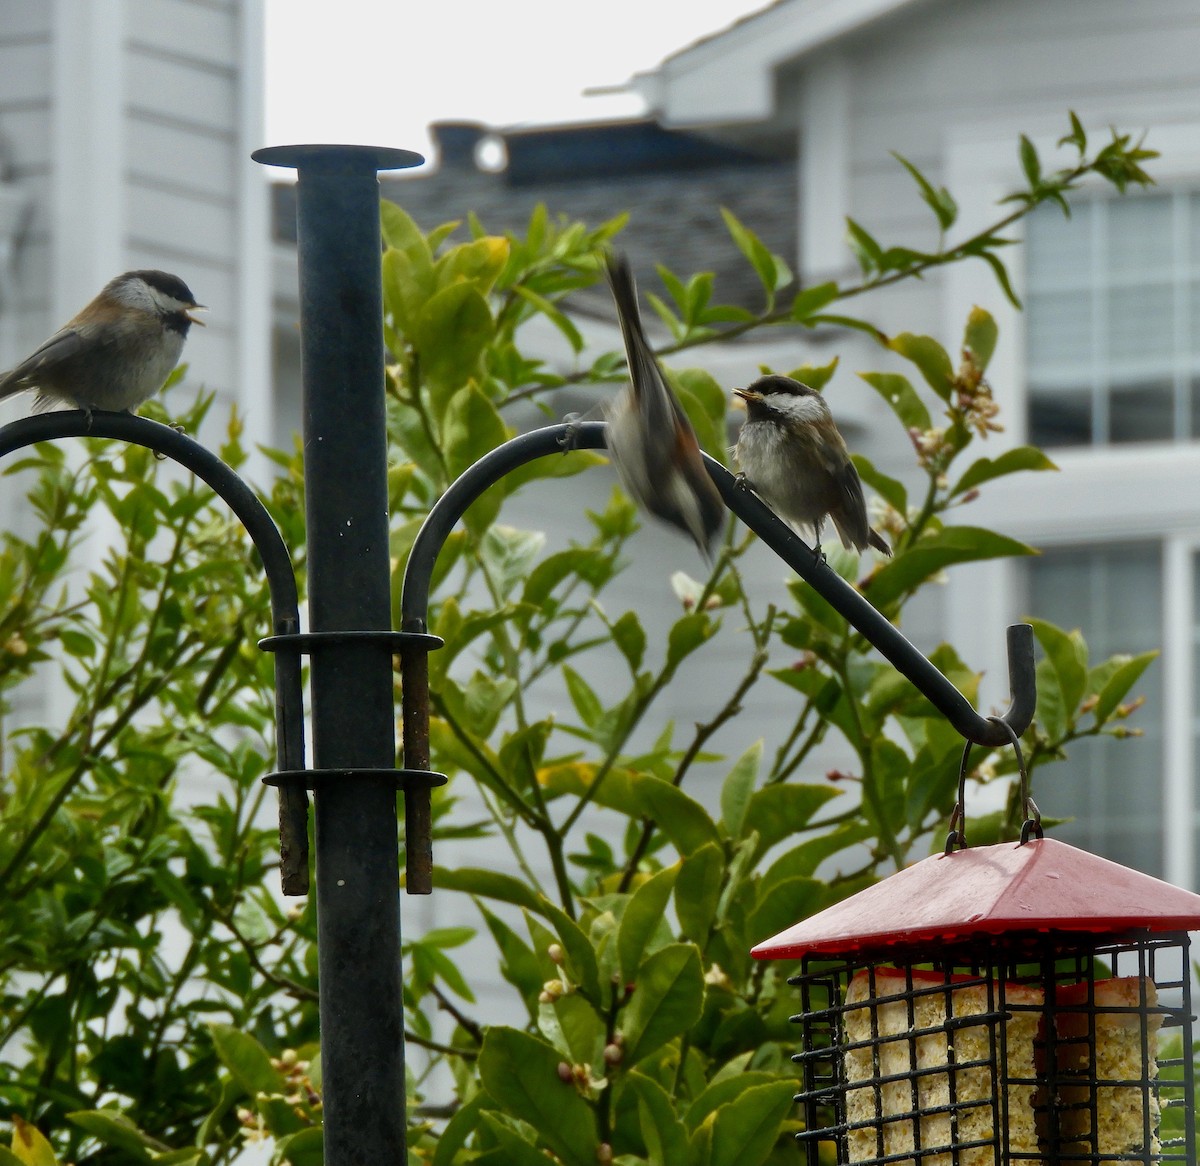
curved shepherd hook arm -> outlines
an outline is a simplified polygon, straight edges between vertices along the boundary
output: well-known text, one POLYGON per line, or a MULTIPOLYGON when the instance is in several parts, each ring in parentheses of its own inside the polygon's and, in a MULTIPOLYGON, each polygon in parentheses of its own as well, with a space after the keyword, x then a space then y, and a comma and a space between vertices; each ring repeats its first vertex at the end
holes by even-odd
MULTIPOLYGON (((1033 720, 1036 690, 1032 628, 1026 624, 1011 625, 1006 632, 1012 705, 997 721, 980 715, 958 689, 900 633, 897 628, 833 570, 752 492, 739 486, 734 475, 707 455, 705 465, 728 507, 853 626, 935 706, 964 738, 976 744, 998 747, 1012 743, 1006 724, 1019 737, 1033 720)), ((425 632, 431 572, 442 545, 471 502, 511 471, 536 458, 578 449, 605 449, 605 422, 587 422, 546 427, 515 438, 491 452, 460 476, 429 513, 415 540, 406 569, 402 595, 403 631, 425 632)), ((406 758, 409 742, 407 715, 405 723, 406 758)))
MULTIPOLYGON (((299 629, 297 585, 289 553, 269 513, 247 484, 215 454, 180 432, 162 424, 130 414, 96 410, 89 417, 82 411, 55 412, 23 418, 0 428, 0 457, 41 441, 74 437, 112 438, 149 449, 172 459, 199 477, 222 498, 245 527, 261 557, 271 596, 274 635, 294 635, 299 629)), ((278 651, 275 655, 276 689, 276 732, 279 769, 287 771, 304 769, 304 725, 299 653, 278 651)), ((284 894, 303 895, 308 889, 307 791, 302 787, 289 785, 279 787, 281 874, 284 894)))

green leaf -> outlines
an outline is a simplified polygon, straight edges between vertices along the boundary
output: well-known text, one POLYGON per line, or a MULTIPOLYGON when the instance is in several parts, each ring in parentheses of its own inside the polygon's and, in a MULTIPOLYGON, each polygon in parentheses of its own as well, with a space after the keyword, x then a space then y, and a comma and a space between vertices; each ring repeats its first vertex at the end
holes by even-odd
POLYGON ((827 383, 831 380, 839 364, 839 357, 834 357, 832 361, 825 365, 815 365, 807 364, 789 371, 786 375, 818 391, 824 388, 827 383))
POLYGON ((774 878, 767 889, 765 882, 760 888, 758 900, 747 918, 746 929, 748 939, 751 945, 763 942, 827 906, 829 901, 829 889, 823 882, 805 875, 799 875, 789 878, 774 878))
POLYGON ((433 1155, 431 1166, 453 1166, 460 1161, 459 1155, 467 1140, 479 1125, 481 1112, 491 1101, 485 1093, 477 1092, 460 1106, 446 1124, 438 1140, 433 1155))
POLYGON ((935 340, 928 336, 904 332, 890 339, 886 346, 916 365, 929 385, 942 400, 949 400, 955 371, 946 350, 935 340))
POLYGON ((743 833, 757 832, 759 836, 759 852, 763 853, 779 842, 803 830, 810 822, 814 814, 828 802, 841 794, 840 789, 828 784, 775 783, 755 792, 747 808, 743 833))
POLYGON ((478 374, 482 355, 494 332, 494 323, 486 301, 475 285, 465 281, 454 284, 435 293, 424 302, 413 324, 412 339, 420 357, 420 376, 439 389, 435 402, 435 412, 441 414, 437 404, 478 374))
POLYGON ((633 981, 645 949, 660 926, 680 869, 679 863, 660 871, 644 881, 631 895, 620 920, 617 939, 619 966, 623 981, 628 983, 633 981))
POLYGON ((542 895, 538 895, 538 912, 552 924, 564 950, 569 975, 593 1001, 599 998, 599 978, 596 951, 589 937, 567 913, 542 895))
POLYGON ((872 576, 866 593, 875 607, 882 608, 894 602, 948 566, 958 563, 1036 554, 1035 550, 1028 545, 986 529, 964 526, 951 526, 919 541, 885 564, 872 576))
POLYGON ((323 1129, 319 1126, 305 1128, 277 1140, 276 1153, 280 1162, 293 1166, 323 1166, 324 1160, 323 1129))
POLYGON ((1058 468, 1040 449, 1030 446, 1022 446, 1007 451, 996 458, 981 457, 971 464, 950 491, 949 497, 958 496, 990 480, 1016 472, 1054 470, 1058 468))
MULTIPOLYGON (((499 753, 499 770, 508 775, 510 782, 519 789, 528 791, 534 788, 543 763, 546 746, 555 727, 553 720, 546 719, 532 723, 506 736, 499 753)), ((504 686, 517 683, 505 678, 504 686)), ((488 735, 477 728, 481 735, 488 735)))
POLYGON ((604 706, 590 685, 571 667, 563 665, 563 679, 566 684, 566 692, 575 706, 575 711, 583 725, 590 729, 595 729, 604 717, 604 706))
POLYGON ((650 1166, 686 1166, 689 1161, 686 1128, 677 1115, 674 1100, 657 1081, 635 1070, 627 1076, 627 1086, 636 1096, 641 1131, 646 1142, 650 1166))
POLYGON ((476 385, 472 384, 455 393, 450 399, 443 419, 443 440, 446 463, 452 477, 457 477, 483 456, 508 440, 511 434, 493 404, 476 385))
POLYGON ((1062 701, 1064 711, 1069 723, 1073 722, 1076 712, 1086 690, 1087 680, 1087 649, 1080 631, 1067 632, 1044 620, 1030 619, 1036 637, 1050 662, 1062 701))
POLYGON ((774 861, 762 877, 759 888, 760 899, 766 899, 772 888, 792 878, 812 876, 822 862, 833 855, 874 837, 872 829, 862 820, 842 824, 818 836, 791 849, 774 861))
POLYGON ((583 338, 575 324, 558 308, 554 304, 525 285, 519 284, 511 289, 529 304, 545 315, 566 339, 575 353, 581 352, 585 346, 583 338))
POLYGON ((543 899, 522 880, 498 871, 478 868, 460 868, 454 869, 435 867, 433 871, 433 884, 437 889, 456 890, 527 908, 541 914, 543 899))
POLYGON ((116 1110, 101 1110, 69 1112, 66 1117, 74 1125, 98 1138, 105 1144, 132 1155, 137 1161, 147 1162, 152 1160, 149 1150, 155 1143, 141 1132, 130 1118, 116 1110))
MULTIPOLYGON (((534 1130, 525 1124, 518 1128, 509 1120, 502 1120, 497 1113, 486 1111, 481 1114, 481 1123, 495 1146, 470 1159, 474 1166, 546 1166, 548 1155, 528 1139, 536 1136, 534 1130)), ((416 1166, 420 1160, 410 1157, 410 1163, 416 1166)))
POLYGON ((423 938, 407 946, 414 983, 427 987, 436 979, 441 979, 452 992, 468 1002, 475 1002, 475 997, 457 964, 435 945, 426 943, 423 938))
POLYGON ((1099 693, 1099 698, 1093 710, 1096 724, 1103 724, 1111 717, 1116 708, 1148 667, 1159 655, 1159 651, 1151 651, 1135 656, 1114 656, 1113 661, 1119 661, 1118 665, 1108 676, 1099 693))
POLYGON ((648 774, 634 774, 632 792, 642 815, 654 821, 681 854, 688 854, 708 843, 721 841, 716 826, 703 806, 671 783, 648 774))
POLYGON ((614 643, 628 662, 631 672, 636 675, 643 662, 646 645, 646 634, 639 621, 635 612, 627 611, 620 616, 616 622, 611 625, 611 632, 614 643))
POLYGON ((957 218, 957 204, 945 187, 934 188, 928 180, 911 162, 895 151, 891 151, 893 157, 899 161, 918 185, 922 198, 930 207, 937 218, 940 230, 947 231, 957 218))
POLYGON ((432 264, 432 254, 423 232, 412 218, 398 204, 382 198, 380 207, 382 237, 387 246, 397 249, 424 259, 428 264, 432 264))
POLYGON ((605 1025, 592 1003, 581 994, 572 992, 561 996, 551 1004, 540 1004, 538 1015, 539 1030, 575 1064, 599 1064, 605 1041, 605 1025))
POLYGON ((708 843, 683 859, 675 888, 675 908, 683 934, 703 949, 707 942, 715 917, 725 871, 725 862, 721 847, 715 843, 708 843))
POLYGON ((980 370, 985 370, 993 355, 998 334, 998 328, 992 315, 976 305, 970 312, 964 331, 963 347, 971 352, 980 370))
POLYGON ((727 775, 721 791, 722 820, 729 836, 734 839, 742 837, 748 806, 753 795, 762 754, 763 743, 760 738, 744 752, 727 775))
POLYGON ((709 420, 715 424, 724 424, 729 398, 728 392, 707 370, 692 368, 680 370, 671 374, 671 378, 682 392, 691 395, 709 420))
POLYGON ((894 509, 902 516, 907 514, 908 494, 903 483, 877 469, 871 461, 862 455, 854 454, 851 459, 864 485, 875 491, 894 509))
POLYGON ((563 1055, 545 1040, 509 1027, 493 1026, 487 1029, 478 1059, 479 1080, 493 1100, 510 1114, 531 1125, 560 1159, 569 1166, 595 1166, 595 1153, 598 1140, 594 1115, 590 1107, 570 1083, 564 1083, 557 1073, 563 1055))
MULTIPOLYGON (((528 1006, 535 1000, 545 980, 537 957, 530 946, 523 941, 511 927, 482 904, 477 904, 500 953, 500 971, 503 977, 516 988, 528 1006)), ((531 1007, 531 1015, 535 1014, 535 1007, 531 1007)))
POLYGON ((382 288, 386 322, 390 318, 398 334, 388 334, 388 342, 395 347, 397 357, 401 352, 405 339, 413 340, 421 308, 432 293, 432 273, 429 256, 390 247, 382 257, 382 288))
POLYGON ((728 459, 728 444, 724 411, 725 398, 722 390, 720 401, 721 409, 715 417, 710 411, 709 403, 698 398, 691 390, 689 384, 701 387, 701 392, 707 392, 708 373, 702 376, 672 377, 677 397, 695 431, 698 442, 703 450, 724 464, 728 459))
POLYGON ((765 292, 768 310, 773 306, 776 292, 792 280, 792 273, 783 258, 772 253, 750 229, 746 228, 727 208, 721 207, 721 215, 734 243, 751 264, 759 278, 765 292))
POLYGON ((709 1146, 706 1166, 762 1166, 780 1138, 783 1122, 793 1107, 796 1084, 793 1080, 784 1079, 747 1089, 733 1101, 710 1114, 700 1128, 711 1128, 710 1136, 703 1139, 709 1146))
POLYGON ((546 537, 543 532, 525 530, 494 522, 488 528, 482 539, 481 553, 492 584, 502 599, 507 599, 517 584, 528 579, 532 566, 545 547, 546 537))
POLYGON ((64 649, 68 654, 80 659, 91 659, 96 653, 96 644, 91 637, 79 631, 63 628, 58 633, 58 638, 64 649))
POLYGON ((622 1015, 621 1026, 625 1040, 624 1064, 631 1067, 645 1057, 658 1052, 670 1041, 684 1032, 699 1019, 703 1005, 704 983, 698 948, 691 944, 671 944, 650 955, 640 966, 634 990, 622 1015))
POLYGON ((1087 137, 1083 126, 1074 111, 1069 111, 1072 132, 1059 140, 1057 144, 1061 146, 1070 144, 1076 147, 1081 156, 1085 154, 1087 147, 1087 137))
POLYGON ((1006 267, 998 256, 981 244, 979 248, 970 252, 986 262, 992 269, 997 281, 1009 302, 1018 310, 1022 310, 1022 303, 1012 286, 1006 267))
POLYGON ((906 377, 896 374, 869 372, 858 375, 878 392, 892 409, 906 430, 926 431, 932 427, 932 422, 928 409, 906 377))
POLYGON ((791 318, 798 322, 804 322, 839 297, 840 290, 836 282, 826 282, 802 289, 793 299, 791 310, 791 318))
POLYGON ((805 324, 809 327, 815 327, 822 324, 834 327, 848 328, 865 333, 880 343, 885 343, 887 338, 875 325, 863 319, 842 314, 822 313, 810 318, 805 324))
POLYGON ((865 276, 881 270, 883 259, 883 249, 874 237, 851 218, 846 217, 848 235, 847 242, 858 260, 861 269, 865 276))
POLYGON ((1036 190, 1041 184, 1041 169, 1037 151, 1028 137, 1022 133, 1020 137, 1019 153, 1022 167, 1031 189, 1036 190))
POLYGON ((682 616, 671 628, 668 637, 667 664, 668 670, 673 670, 716 633, 717 625, 707 612, 693 611, 682 616))
POLYGON ((689 1130, 694 1130, 707 1118, 716 1111, 728 1105, 747 1089, 766 1084, 779 1084, 779 1077, 764 1071, 748 1071, 744 1070, 735 1074, 714 1078, 690 1104, 684 1116, 685 1123, 689 1130))
POLYGON ((221 1023, 211 1023, 209 1028, 218 1058, 238 1083, 253 1098, 259 1094, 283 1092, 283 1081, 281 1074, 271 1066, 269 1054, 254 1037, 232 1025, 221 1023))

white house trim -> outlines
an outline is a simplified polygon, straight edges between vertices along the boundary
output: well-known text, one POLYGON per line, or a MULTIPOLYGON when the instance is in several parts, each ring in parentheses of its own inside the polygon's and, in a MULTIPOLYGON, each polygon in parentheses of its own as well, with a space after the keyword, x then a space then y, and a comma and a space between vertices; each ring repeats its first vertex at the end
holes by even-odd
POLYGON ((52 130, 51 289, 53 321, 61 323, 73 315, 106 281, 121 270, 125 243, 124 34, 124 0, 54 0, 52 130))
POLYGON ((664 124, 678 126, 705 123, 727 123, 764 120, 774 112, 774 72, 778 66, 825 46, 852 31, 918 2, 910 0, 783 0, 730 26, 727 30, 703 39, 668 57, 656 69, 633 76, 628 87, 641 95, 664 124))

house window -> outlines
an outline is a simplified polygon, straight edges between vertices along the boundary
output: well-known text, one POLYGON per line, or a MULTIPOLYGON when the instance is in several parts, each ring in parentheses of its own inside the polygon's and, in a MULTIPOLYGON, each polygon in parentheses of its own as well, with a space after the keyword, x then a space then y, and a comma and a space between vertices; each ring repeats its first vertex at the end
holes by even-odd
MULTIPOLYGON (((1145 695, 1147 704, 1127 722, 1145 733, 1141 739, 1118 741, 1106 736, 1082 739, 1068 746, 1068 759, 1036 771, 1034 797, 1046 817, 1075 819, 1053 828, 1054 836, 1091 852, 1158 877, 1164 877, 1163 832, 1164 825, 1163 668, 1160 658, 1142 676, 1129 696, 1145 695)), ((1081 548, 1052 548, 1028 563, 1028 610, 1066 629, 1081 628, 1089 648, 1089 665, 1093 667, 1115 653, 1138 653, 1159 648, 1164 641, 1162 544, 1152 541, 1081 548)))
POLYGON ((1027 344, 1030 442, 1043 447, 1200 439, 1200 194, 1180 191, 1079 201, 1069 220, 1054 206, 1044 206, 1027 219, 1027 344))

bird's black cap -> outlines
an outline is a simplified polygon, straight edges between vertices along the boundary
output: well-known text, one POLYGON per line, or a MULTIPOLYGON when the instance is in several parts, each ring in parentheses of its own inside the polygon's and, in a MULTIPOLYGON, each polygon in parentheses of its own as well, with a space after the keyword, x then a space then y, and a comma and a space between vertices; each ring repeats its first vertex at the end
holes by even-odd
POLYGON ((172 298, 187 306, 198 307, 199 305, 194 296, 184 281, 177 276, 157 269, 141 269, 128 272, 119 278, 123 281, 139 278, 159 292, 172 298))

